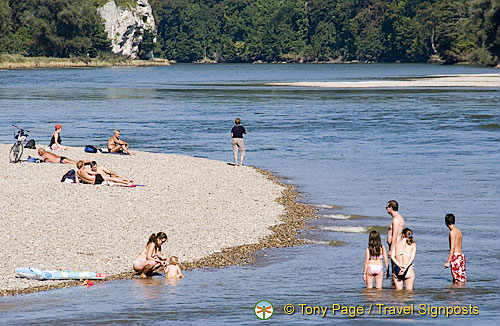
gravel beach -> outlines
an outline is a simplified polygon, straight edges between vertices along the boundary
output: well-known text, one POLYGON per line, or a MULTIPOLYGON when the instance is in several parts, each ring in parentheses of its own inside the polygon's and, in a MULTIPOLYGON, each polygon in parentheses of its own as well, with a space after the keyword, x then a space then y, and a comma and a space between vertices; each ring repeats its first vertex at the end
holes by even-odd
MULTIPOLYGON (((145 245, 150 234, 163 231, 168 235, 168 241, 163 247, 163 254, 178 256, 183 269, 246 263, 254 250, 269 247, 289 246, 301 243, 295 236, 304 218, 314 216, 314 207, 296 202, 298 194, 293 187, 281 184, 269 173, 250 167, 237 167, 224 162, 178 155, 138 152, 135 156, 85 153, 82 148, 72 147, 65 151, 53 152, 75 160, 93 160, 144 187, 130 187, 60 183, 61 177, 70 169, 76 169, 75 165, 46 163, 8 163, 9 144, 0 144, 0 151, 4 158, 0 163, 1 212, 0 227, 2 235, 0 239, 0 295, 24 293, 78 284, 82 282, 25 280, 14 277, 15 268, 29 266, 47 270, 78 270, 103 272, 114 278, 132 277, 132 262, 145 245)), ((29 156, 38 157, 35 149, 24 149, 23 160, 29 156)))
POLYGON ((395 88, 393 87, 404 88, 451 87, 479 87, 496 88, 500 87, 500 74, 471 74, 469 75, 439 75, 422 77, 405 80, 377 80, 355 81, 333 82, 303 82, 281 83, 271 83, 268 85, 277 86, 315 87, 334 88, 395 88))

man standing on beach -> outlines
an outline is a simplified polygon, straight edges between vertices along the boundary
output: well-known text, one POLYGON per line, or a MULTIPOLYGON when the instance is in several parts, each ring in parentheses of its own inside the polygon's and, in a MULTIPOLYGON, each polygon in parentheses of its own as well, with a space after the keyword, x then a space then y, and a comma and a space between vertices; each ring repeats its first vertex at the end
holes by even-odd
POLYGON ((246 131, 244 127, 240 125, 241 121, 240 118, 236 118, 235 123, 236 125, 232 128, 231 133, 233 149, 233 153, 234 157, 235 165, 238 166, 237 154, 239 148, 240 154, 240 160, 242 166, 244 162, 245 153, 245 150, 243 138, 243 134, 246 134, 246 131))
POLYGON ((108 140, 107 145, 108 151, 111 153, 118 153, 122 152, 126 153, 130 155, 131 155, 135 154, 129 150, 129 144, 126 142, 120 139, 120 130, 115 130, 113 136, 108 140))
POLYGON ((405 226, 405 222, 398 210, 398 202, 394 200, 387 201, 386 209, 387 213, 392 216, 392 220, 387 234, 387 242, 389 246, 389 250, 388 257, 391 258, 394 253, 394 245, 401 239, 402 235, 402 231, 405 226))
POLYGON ((462 251, 462 233, 460 229, 455 226, 455 216, 451 213, 445 215, 445 225, 450 229, 449 236, 449 243, 450 249, 448 258, 445 264, 444 263, 444 268, 449 268, 451 263, 451 271, 454 283, 466 283, 466 262, 465 257, 462 251))

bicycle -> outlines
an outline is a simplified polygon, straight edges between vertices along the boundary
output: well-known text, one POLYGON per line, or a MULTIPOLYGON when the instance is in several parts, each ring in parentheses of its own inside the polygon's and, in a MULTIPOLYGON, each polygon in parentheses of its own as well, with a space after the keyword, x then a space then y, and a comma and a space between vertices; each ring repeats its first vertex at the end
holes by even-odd
POLYGON ((9 159, 10 163, 15 163, 19 162, 23 153, 23 147, 24 149, 23 143, 29 135, 26 133, 30 131, 29 130, 23 129, 15 125, 11 125, 18 129, 18 131, 14 134, 14 138, 18 140, 17 141, 11 148, 9 155, 9 159))

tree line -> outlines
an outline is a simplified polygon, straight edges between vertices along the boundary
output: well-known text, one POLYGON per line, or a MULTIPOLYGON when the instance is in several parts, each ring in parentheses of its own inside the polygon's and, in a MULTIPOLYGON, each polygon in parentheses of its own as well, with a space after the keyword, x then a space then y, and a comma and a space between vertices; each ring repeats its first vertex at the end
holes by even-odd
MULTIPOLYGON (((430 60, 441 60, 446 63, 471 62, 487 65, 498 64, 500 60, 500 0, 150 0, 158 27, 154 48, 155 56, 183 62, 204 61, 230 62, 279 61, 297 62, 350 61, 355 60, 373 62, 426 62, 430 60)), ((107 1, 99 0, 0 0, 0 53, 19 53, 29 56, 67 57, 72 56, 95 56, 101 53, 110 53, 110 42, 106 36, 102 20, 97 11, 97 7, 107 1)), ((153 36, 147 34, 148 46, 152 46, 153 36)))

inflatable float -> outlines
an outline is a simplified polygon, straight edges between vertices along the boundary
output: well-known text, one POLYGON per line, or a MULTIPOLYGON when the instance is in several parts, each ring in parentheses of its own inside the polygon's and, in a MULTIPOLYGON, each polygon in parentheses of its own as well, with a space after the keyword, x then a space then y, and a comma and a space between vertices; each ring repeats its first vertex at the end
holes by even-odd
POLYGON ((107 277, 107 275, 102 273, 89 272, 79 271, 60 271, 56 270, 52 271, 47 271, 41 270, 37 268, 31 267, 24 267, 22 268, 17 268, 15 271, 15 276, 21 278, 33 279, 38 280, 70 280, 74 279, 79 280, 105 280, 107 277))

